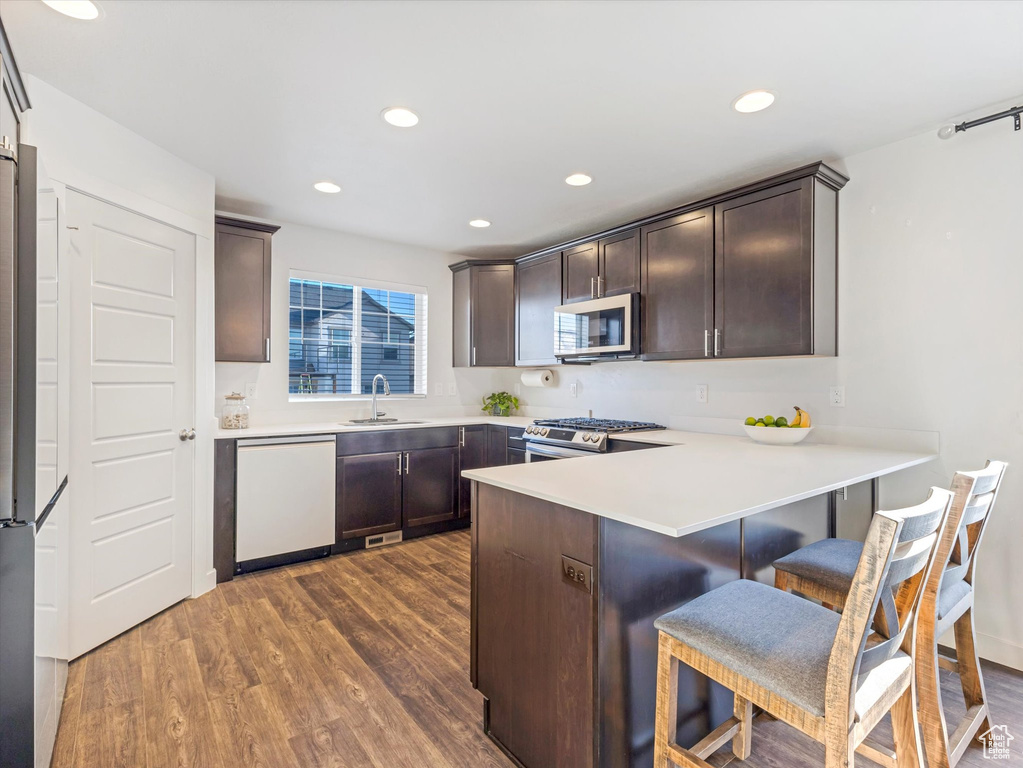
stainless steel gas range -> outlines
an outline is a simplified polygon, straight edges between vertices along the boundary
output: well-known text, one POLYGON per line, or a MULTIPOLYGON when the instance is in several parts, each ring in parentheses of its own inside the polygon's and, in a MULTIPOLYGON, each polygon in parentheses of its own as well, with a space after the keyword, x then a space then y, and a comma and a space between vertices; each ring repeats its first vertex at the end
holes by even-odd
POLYGON ((526 441, 526 462, 533 462, 592 455, 607 452, 609 435, 619 433, 658 430, 666 428, 655 423, 593 418, 539 419, 525 429, 523 437, 526 441))

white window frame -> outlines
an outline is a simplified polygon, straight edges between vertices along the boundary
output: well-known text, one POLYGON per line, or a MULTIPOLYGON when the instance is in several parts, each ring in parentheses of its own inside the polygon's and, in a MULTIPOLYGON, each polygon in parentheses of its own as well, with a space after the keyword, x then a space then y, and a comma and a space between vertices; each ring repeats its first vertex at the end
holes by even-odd
MULTIPOLYGON (((290 349, 290 284, 292 280, 305 280, 353 287, 353 315, 351 349, 351 390, 361 390, 361 371, 362 290, 366 288, 413 294, 415 298, 416 343, 412 347, 414 357, 418 360, 421 343, 421 365, 414 365, 414 388, 420 392, 395 394, 390 399, 401 400, 421 400, 426 398, 428 393, 428 382, 429 334, 427 325, 428 307, 428 289, 422 286, 301 270, 291 269, 288 276, 289 342, 290 349)), ((372 396, 367 394, 317 393, 290 393, 290 382, 291 376, 289 367, 287 380, 289 402, 332 401, 369 401, 372 396)))

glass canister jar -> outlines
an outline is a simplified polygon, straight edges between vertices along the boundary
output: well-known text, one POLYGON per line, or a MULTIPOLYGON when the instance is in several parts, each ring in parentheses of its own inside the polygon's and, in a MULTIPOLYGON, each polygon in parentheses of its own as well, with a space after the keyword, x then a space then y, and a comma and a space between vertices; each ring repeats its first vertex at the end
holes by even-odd
POLYGON ((244 429, 249 427, 249 414, 250 410, 243 395, 237 392, 234 392, 229 395, 225 396, 225 403, 222 410, 221 421, 221 428, 226 429, 244 429))

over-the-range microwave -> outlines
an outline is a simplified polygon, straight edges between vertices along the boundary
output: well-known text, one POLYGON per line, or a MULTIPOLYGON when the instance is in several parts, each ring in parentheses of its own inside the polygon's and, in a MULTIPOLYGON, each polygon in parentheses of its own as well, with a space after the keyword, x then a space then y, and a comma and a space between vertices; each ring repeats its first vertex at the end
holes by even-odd
POLYGON ((631 293, 571 303, 557 307, 554 314, 555 356, 568 362, 587 362, 593 360, 636 357, 639 353, 639 293, 631 293))

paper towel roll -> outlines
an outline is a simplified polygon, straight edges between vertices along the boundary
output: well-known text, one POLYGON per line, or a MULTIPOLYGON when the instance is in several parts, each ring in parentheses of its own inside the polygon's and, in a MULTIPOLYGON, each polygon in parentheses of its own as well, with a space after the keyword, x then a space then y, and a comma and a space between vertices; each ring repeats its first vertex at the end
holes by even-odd
POLYGON ((549 370, 531 370, 522 373, 520 378, 523 386, 528 387, 550 387, 554 386, 554 378, 553 373, 549 370))

